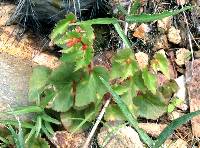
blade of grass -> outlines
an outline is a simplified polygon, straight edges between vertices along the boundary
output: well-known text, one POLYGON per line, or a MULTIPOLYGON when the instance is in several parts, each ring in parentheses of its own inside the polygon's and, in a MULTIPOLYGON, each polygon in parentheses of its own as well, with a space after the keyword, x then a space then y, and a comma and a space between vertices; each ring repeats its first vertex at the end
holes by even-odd
POLYGON ((154 146, 153 147, 153 148, 157 148, 161 146, 166 140, 174 131, 177 128, 183 124, 187 122, 193 118, 193 117, 198 115, 200 114, 200 110, 196 111, 191 113, 189 113, 178 118, 174 120, 161 132, 156 141, 154 146))
POLYGON ((89 119, 93 116, 95 112, 90 113, 78 126, 72 131, 72 134, 78 131, 89 119))
POLYGON ((45 121, 44 124, 45 129, 46 128, 49 133, 53 135, 54 133, 54 131, 50 123, 45 121))
POLYGON ((47 96, 43 99, 42 99, 40 103, 40 107, 45 108, 52 99, 53 99, 55 95, 56 94, 52 93, 51 94, 47 96))
MULTIPOLYGON (((18 121, 12 120, 0 120, 0 123, 4 125, 9 125, 18 126, 18 121)), ((21 126, 24 128, 33 128, 34 126, 32 124, 25 122, 21 122, 21 126)))
MULTIPOLYGON (((8 145, 9 144, 9 140, 8 140, 5 138, 0 136, 0 142, 1 140, 4 144, 8 145)), ((1 145, 0 144, 0 146, 1 146, 1 145)))
POLYGON ((11 125, 8 125, 7 127, 10 132, 14 142, 16 146, 16 148, 20 148, 20 145, 18 140, 18 136, 14 129, 11 125))
POLYGON ((37 116, 36 127, 35 137, 36 139, 39 135, 41 130, 42 123, 42 119, 41 116, 37 116))
POLYGON ((19 147, 22 148, 24 148, 24 144, 25 146, 24 141, 24 136, 21 123, 18 119, 18 124, 19 122, 18 126, 19 124, 18 128, 18 132, 19 130, 18 135, 19 147))
POLYGON ((36 127, 34 126, 31 130, 26 139, 25 138, 25 143, 26 143, 32 138, 36 131, 36 127))
POLYGON ((115 18, 96 18, 98 19, 93 19, 85 21, 78 22, 74 24, 71 25, 79 25, 83 23, 85 23, 89 25, 96 25, 94 24, 98 25, 99 23, 99 25, 106 24, 112 24, 117 22, 118 20, 115 18))
POLYGON ((141 5, 140 0, 135 0, 135 1, 132 6, 130 11, 130 15, 136 15, 137 11, 140 7, 141 5))
POLYGON ((118 22, 113 24, 117 32, 124 43, 127 48, 131 48, 131 45, 127 37, 124 33, 124 32, 121 27, 119 23, 118 22))
POLYGON ((119 4, 117 6, 118 11, 122 12, 123 15, 127 15, 127 11, 123 8, 125 7, 121 7, 123 6, 119 4))
POLYGON ((44 112, 41 116, 43 120, 47 121, 48 122, 53 123, 58 125, 61 124, 59 120, 58 122, 58 120, 51 117, 45 113, 44 112))
POLYGON ((133 117, 132 113, 131 113, 126 105, 119 96, 119 95, 116 94, 111 87, 108 82, 106 82, 101 76, 100 79, 104 85, 105 85, 108 90, 112 95, 114 100, 118 105, 124 115, 129 123, 133 126, 133 128, 137 131, 140 136, 140 137, 143 141, 145 143, 150 147, 152 146, 154 142, 153 141, 143 130, 139 128, 137 120, 133 117))
POLYGON ((157 20, 163 19, 163 18, 176 15, 184 11, 188 10, 192 8, 191 6, 187 6, 183 8, 178 10, 170 11, 165 11, 161 13, 153 14, 149 14, 133 15, 127 16, 125 20, 126 21, 130 23, 140 23, 151 22, 157 20))
POLYGON ((26 107, 21 107, 17 108, 12 111, 3 112, 0 114, 6 114, 4 113, 9 114, 16 115, 25 114, 32 113, 43 112, 43 109, 41 107, 35 106, 24 106, 26 107))
POLYGON ((52 136, 44 126, 43 124, 41 128, 43 132, 50 141, 52 137, 52 136))

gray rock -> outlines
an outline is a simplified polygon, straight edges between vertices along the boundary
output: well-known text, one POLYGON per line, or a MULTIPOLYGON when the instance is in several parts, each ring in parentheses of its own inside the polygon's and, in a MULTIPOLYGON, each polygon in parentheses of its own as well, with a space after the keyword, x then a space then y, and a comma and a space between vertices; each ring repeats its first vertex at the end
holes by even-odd
MULTIPOLYGON (((20 106, 24 106, 28 104, 28 89, 29 81, 32 71, 32 66, 31 61, 25 60, 24 60, 17 58, 5 53, 0 53, 0 79, 1 77, 0 84, 0 112, 7 110, 9 110, 9 107, 13 108, 14 107, 20 106)), ((0 113, 0 119, 5 119, 9 116, 5 115, 1 115, 0 113)))

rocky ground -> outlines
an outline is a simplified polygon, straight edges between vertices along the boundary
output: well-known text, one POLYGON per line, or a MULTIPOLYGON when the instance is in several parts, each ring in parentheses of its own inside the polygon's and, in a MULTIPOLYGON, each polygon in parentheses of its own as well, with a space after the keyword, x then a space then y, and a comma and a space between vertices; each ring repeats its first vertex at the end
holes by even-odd
MULTIPOLYGON (((200 9, 200 1, 192 1, 176 0, 176 5, 191 3, 195 6, 191 13, 187 14, 183 14, 173 17, 169 17, 150 24, 130 24, 129 29, 129 38, 136 43, 134 49, 136 52, 136 58, 141 66, 147 64, 152 55, 156 52, 160 52, 166 55, 170 62, 170 78, 175 79, 179 87, 179 91, 174 95, 183 100, 183 103, 178 106, 172 113, 162 116, 156 121, 140 119, 140 127, 153 137, 158 136, 161 131, 173 120, 187 113, 200 109, 200 80, 199 76, 200 68, 200 9)), ((24 28, 16 25, 5 26, 6 22, 14 11, 15 6, 10 4, 6 4, 0 3, 0 12, 4 12, 0 17, 0 78, 2 78, 0 82, 0 111, 17 104, 21 105, 27 103, 28 81, 31 74, 32 68, 35 64, 43 65, 54 68, 60 64, 57 57, 54 56, 41 51, 53 50, 49 46, 49 41, 47 40, 48 44, 45 44, 41 37, 36 36, 31 32, 25 32, 21 38, 18 33, 24 28)), ((200 147, 200 116, 193 118, 191 122, 184 125, 177 129, 173 135, 166 141, 165 146, 172 148, 200 147)), ((143 147, 143 145, 139 139, 138 134, 130 127, 126 126, 119 128, 117 133, 108 143, 106 147, 111 148, 116 147, 117 144, 121 147, 143 147)), ((73 144, 76 140, 76 144, 85 142, 85 137, 80 134, 74 137, 70 137, 68 132, 64 131, 55 133, 54 141, 58 146, 73 144)), ((97 63, 103 59, 104 65, 109 63, 109 58, 111 58, 114 51, 106 51, 96 56, 96 61, 97 63)), ((157 11, 171 7, 170 2, 163 3, 157 0, 154 6, 151 6, 157 11)), ((102 145, 102 139, 107 132, 108 134, 110 129, 102 128, 96 140, 102 145)), ((163 75, 158 75, 159 81, 158 83, 164 83, 165 79, 163 75)), ((141 11, 148 10, 147 3, 144 2, 141 11)), ((0 119, 5 117, 0 115, 0 119)))

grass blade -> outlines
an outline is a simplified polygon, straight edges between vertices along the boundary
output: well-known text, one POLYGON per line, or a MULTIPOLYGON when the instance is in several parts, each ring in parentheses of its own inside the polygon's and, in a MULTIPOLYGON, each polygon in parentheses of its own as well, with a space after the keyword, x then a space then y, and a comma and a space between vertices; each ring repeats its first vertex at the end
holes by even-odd
POLYGON ((21 123, 22 122, 18 121, 19 125, 18 123, 19 127, 18 125, 18 138, 19 144, 19 148, 24 148, 24 144, 25 146, 24 141, 24 136, 21 123))
POLYGON ((85 23, 89 25, 96 25, 94 24, 98 25, 107 24, 112 24, 117 22, 118 20, 115 18, 96 18, 98 19, 94 19, 85 21, 78 22, 72 25, 79 25, 83 23, 85 23))
MULTIPOLYGON (((4 125, 9 125, 18 126, 19 122, 18 124, 18 121, 14 120, 0 120, 0 123, 4 125)), ((34 126, 32 124, 25 122, 21 122, 21 127, 26 128, 33 128, 34 126)))
POLYGON ((7 127, 10 132, 14 142, 16 146, 16 148, 20 148, 20 145, 18 139, 18 135, 17 134, 11 125, 7 125, 9 126, 7 127))
POLYGON ((44 99, 42 99, 40 103, 40 107, 45 108, 52 99, 53 99, 55 95, 52 91, 51 94, 47 95, 44 99))
MULTIPOLYGON (((5 138, 0 136, 0 141, 7 145, 9 145, 9 140, 8 140, 5 138)), ((3 143, 0 143, 0 147, 1 145, 3 143)))
POLYGON ((42 124, 42 120, 41 116, 38 116, 37 118, 36 125, 35 129, 36 128, 35 138, 37 138, 39 136, 41 129, 42 124))
POLYGON ((45 129, 46 128, 49 133, 53 135, 54 133, 54 131, 50 123, 45 121, 44 124, 45 129))
POLYGON ((41 127, 43 132, 49 140, 50 138, 51 140, 52 136, 44 126, 43 124, 42 127, 41 127))
POLYGON ((58 120, 51 117, 45 113, 43 113, 41 117, 42 117, 42 119, 48 122, 53 123, 58 125, 61 124, 59 120, 58 122, 58 120))
POLYGON ((183 8, 178 10, 170 11, 165 11, 161 13, 153 14, 147 14, 135 15, 131 15, 126 17, 126 21, 130 23, 140 23, 151 22, 157 20, 163 19, 163 18, 176 15, 180 13, 181 12, 188 10, 192 8, 191 6, 187 6, 183 8))
POLYGON ((189 113, 178 118, 172 121, 162 132, 158 137, 153 148, 157 148, 161 146, 166 140, 174 131, 177 128, 183 124, 187 122, 193 118, 193 117, 198 115, 200 114, 200 110, 196 111, 191 113, 189 113))
POLYGON ((140 7, 141 5, 140 0, 135 0, 131 8, 130 13, 132 15, 136 15, 137 11, 140 7))
POLYGON ((122 12, 123 15, 127 15, 127 11, 123 8, 125 7, 121 7, 123 6, 119 4, 117 6, 118 11, 122 12))
POLYGON ((36 131, 35 125, 31 130, 26 139, 25 138, 25 143, 26 143, 32 138, 36 131))
POLYGON ((111 87, 108 82, 106 82, 101 76, 100 78, 102 82, 106 87, 108 90, 112 95, 114 100, 118 105, 124 115, 129 122, 138 133, 140 136, 140 137, 143 141, 145 143, 150 147, 153 145, 153 141, 143 130, 139 128, 137 120, 132 116, 132 113, 131 113, 126 105, 119 96, 119 95, 116 94, 111 87))
POLYGON ((129 41, 121 27, 118 22, 117 22, 113 24, 117 32, 126 46, 127 48, 131 48, 131 45, 129 41))
POLYGON ((24 106, 26 107, 21 107, 17 108, 12 111, 3 112, 0 114, 6 114, 4 113, 15 115, 26 114, 30 113, 43 112, 43 109, 41 107, 35 106, 24 106))
POLYGON ((89 119, 93 116, 95 112, 90 113, 78 126, 72 131, 72 133, 76 133, 86 122, 88 122, 89 119))

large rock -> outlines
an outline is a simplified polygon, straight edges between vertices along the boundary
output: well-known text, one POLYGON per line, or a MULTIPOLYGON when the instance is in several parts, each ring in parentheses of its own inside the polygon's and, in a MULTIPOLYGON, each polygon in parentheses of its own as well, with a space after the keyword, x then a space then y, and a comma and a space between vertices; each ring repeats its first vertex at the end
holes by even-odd
MULTIPOLYGON (((14 107, 27 105, 28 102, 27 98, 29 81, 32 70, 32 65, 30 61, 28 60, 24 60, 20 59, 8 54, 4 53, 0 53, 0 79, 1 77, 0 86, 0 112, 7 110, 9 110, 14 107)), ((0 119, 5 119, 6 115, 5 116, 0 114, 0 119)))
MULTIPOLYGON (((5 26, 5 24, 9 18, 10 14, 14 6, 8 4, 4 4, 0 6, 0 14, 5 14, 0 16, 0 56, 0 79, 1 77, 0 84, 0 112, 7 110, 12 109, 19 106, 24 106, 28 104, 28 94, 29 80, 32 72, 32 68, 34 64, 44 65, 53 68, 59 65, 58 59, 56 57, 43 53, 41 53, 41 49, 43 46, 39 36, 35 37, 30 33, 26 33, 19 39, 18 33, 24 29, 14 25, 9 26, 5 26)), ((0 120, 10 118, 10 115, 9 117, 5 115, 0 114, 0 120)))

